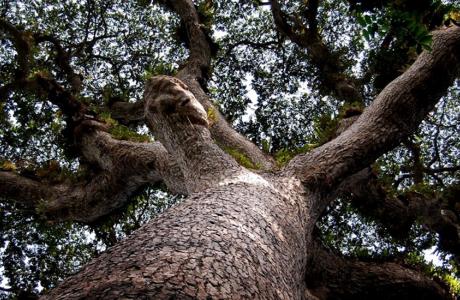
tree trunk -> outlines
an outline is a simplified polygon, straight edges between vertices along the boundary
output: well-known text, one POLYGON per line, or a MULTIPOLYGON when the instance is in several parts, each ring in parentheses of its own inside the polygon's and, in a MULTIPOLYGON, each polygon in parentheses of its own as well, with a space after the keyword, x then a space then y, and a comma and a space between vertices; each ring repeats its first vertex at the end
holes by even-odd
POLYGON ((302 299, 305 288, 303 280, 308 252, 305 251, 313 225, 308 215, 309 211, 304 199, 305 193, 298 181, 274 181, 246 171, 238 178, 231 179, 221 185, 192 195, 184 202, 172 208, 156 219, 143 226, 129 237, 94 260, 75 276, 66 281, 44 299, 183 299, 302 299))
POLYGON ((448 299, 448 295, 440 286, 416 272, 407 270, 397 264, 375 265, 350 261, 327 252, 318 246, 313 233, 315 224, 336 189, 327 186, 328 182, 319 182, 318 188, 312 188, 310 180, 302 181, 305 170, 299 170, 299 164, 289 165, 280 172, 259 174, 241 167, 214 143, 208 130, 206 114, 200 104, 181 81, 167 76, 156 76, 149 81, 144 96, 146 115, 149 126, 167 150, 177 161, 182 171, 185 188, 190 196, 183 202, 142 227, 129 237, 86 265, 79 273, 66 280, 42 299, 312 299, 349 299, 370 295, 384 299, 397 295, 425 294, 427 299, 448 299), (369 292, 365 287, 377 287, 378 293, 369 292), (391 289, 382 288, 381 280, 385 282, 391 289), (340 290, 342 286, 355 286, 345 291, 340 290), (350 276, 340 275, 345 268, 350 276))
POLYGON ((41 299, 247 299, 394 299, 413 299, 452 299, 445 289, 422 274, 405 268, 395 263, 374 263, 345 259, 325 249, 315 239, 313 230, 319 211, 314 205, 317 199, 305 189, 299 181, 283 177, 277 179, 272 175, 260 175, 245 171, 238 177, 230 178, 220 185, 191 195, 187 199, 150 222, 85 266, 80 272, 68 279, 41 299))
MULTIPOLYGON (((446 289, 426 276, 395 263, 363 262, 340 256, 324 248, 316 237, 315 224, 335 196, 346 191, 354 195, 362 210, 369 209, 372 216, 382 216, 388 220, 406 219, 398 229, 408 227, 417 217, 439 234, 446 250, 458 251, 460 226, 451 220, 445 209, 413 196, 418 205, 406 205, 397 199, 387 197, 376 187, 370 187, 365 171, 375 160, 412 134, 452 83, 460 76, 460 26, 446 27, 433 32, 432 50, 423 52, 409 69, 390 83, 362 113, 340 129, 336 138, 306 153, 297 155, 281 171, 270 156, 231 127, 213 105, 202 84, 210 74, 212 54, 208 35, 193 0, 158 0, 176 13, 185 27, 190 55, 177 72, 176 77, 155 76, 147 82, 143 101, 135 103, 113 103, 111 115, 125 123, 145 121, 157 140, 150 144, 116 140, 109 134, 107 125, 92 114, 91 109, 80 101, 81 79, 72 69, 71 54, 56 39, 19 30, 0 18, 0 29, 10 34, 18 56, 14 81, 1 87, 0 95, 7 95, 20 87, 55 104, 65 116, 69 132, 82 162, 92 166, 90 174, 76 184, 68 181, 55 183, 5 170, 0 171, 0 194, 55 220, 73 220, 90 223, 124 206, 135 192, 146 184, 164 183, 171 192, 188 195, 187 199, 142 227, 126 239, 108 250, 47 294, 41 299, 392 299, 396 298, 453 299, 446 289), (31 49, 44 42, 54 44, 58 65, 69 82, 70 90, 60 85, 61 81, 34 71, 29 61, 34 55, 31 49), (222 149, 230 149, 244 156, 257 171, 244 168, 222 149), (378 206, 365 198, 380 194, 378 206)), ((307 27, 284 13, 278 1, 270 0, 274 21, 279 33, 307 51, 311 63, 316 66, 321 86, 337 98, 348 103, 364 102, 358 80, 346 74, 338 53, 331 51, 321 37, 317 19, 319 1, 308 1, 307 27)))

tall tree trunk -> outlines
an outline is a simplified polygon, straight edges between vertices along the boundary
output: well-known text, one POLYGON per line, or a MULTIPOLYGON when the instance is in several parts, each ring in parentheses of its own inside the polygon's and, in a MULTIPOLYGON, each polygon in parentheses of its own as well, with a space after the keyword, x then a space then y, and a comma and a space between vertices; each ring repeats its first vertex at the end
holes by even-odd
POLYGON ((241 167, 214 143, 209 130, 206 111, 183 82, 175 78, 164 76, 153 77, 147 84, 144 96, 146 120, 149 126, 166 150, 176 161, 183 176, 184 188, 190 196, 183 202, 141 228, 128 238, 107 251, 47 295, 43 299, 280 299, 351 299, 362 298, 390 299, 398 295, 416 296, 422 299, 450 299, 450 295, 435 282, 416 272, 395 264, 368 264, 343 258, 328 252, 318 246, 313 233, 315 224, 326 206, 352 175, 365 167, 412 132, 458 75, 460 40, 460 28, 435 32, 432 52, 424 52, 408 71, 389 85, 354 123, 337 138, 309 153, 298 155, 280 172, 259 174, 241 167))
MULTIPOLYGON (((125 205, 134 192, 146 184, 164 182, 171 191, 188 195, 186 200, 150 222, 91 262, 42 298, 47 299, 389 299, 397 297, 428 299, 451 299, 446 289, 420 273, 394 263, 370 263, 344 258, 325 249, 315 235, 315 224, 335 195, 347 190, 359 197, 366 193, 353 186, 359 179, 358 173, 413 132, 460 73, 460 27, 444 28, 433 33, 432 51, 425 51, 407 71, 388 85, 353 123, 340 130, 338 137, 312 151, 298 155, 281 170, 276 170, 275 162, 255 145, 234 130, 214 107, 202 85, 211 66, 212 50, 200 16, 193 0, 158 0, 178 15, 185 26, 188 38, 189 56, 175 77, 155 76, 147 82, 143 103, 113 105, 113 116, 127 122, 145 120, 158 141, 148 144, 114 140, 101 121, 89 114, 90 109, 76 97, 81 90, 81 78, 71 68, 71 57, 57 40, 46 35, 31 35, 0 19, 0 28, 11 35, 18 53, 16 80, 1 87, 0 96, 20 88, 45 97, 63 112, 82 159, 93 166, 91 177, 76 184, 43 182, 8 171, 0 171, 0 194, 33 208, 39 208, 43 215, 59 220, 94 221, 125 205), (69 82, 70 90, 60 85, 59 81, 37 72, 32 76, 28 57, 33 57, 31 48, 50 41, 57 53, 58 65, 69 82), (239 152, 263 171, 247 170, 220 148, 230 148, 239 152)), ((270 0, 274 21, 280 33, 308 51, 311 62, 317 66, 321 85, 336 97, 349 103, 364 101, 356 79, 347 75, 336 52, 330 51, 320 35, 316 18, 319 1, 308 1, 307 27, 282 12, 278 1, 270 0)), ((439 210, 435 223, 430 210, 425 209, 424 222, 439 232, 448 230, 455 237, 459 228, 456 223, 444 220, 445 211, 439 210)), ((387 197, 386 206, 400 211, 397 215, 415 218, 415 214, 400 213, 408 208, 387 197)))
POLYGON ((140 229, 126 240, 112 248, 88 265, 80 272, 51 292, 45 299, 71 299, 141 297, 152 299, 189 298, 208 299, 229 298, 242 299, 301 299, 305 289, 304 284, 308 237, 316 219, 310 216, 311 211, 302 183, 292 177, 260 175, 241 167, 214 143, 209 132, 206 113, 201 105, 182 82, 172 77, 158 76, 148 81, 144 98, 147 122, 155 135, 175 158, 181 169, 186 190, 190 195, 185 202, 175 207, 140 229))
POLYGON ((143 299, 300 299, 305 289, 304 278, 307 255, 308 232, 313 228, 301 185, 295 181, 274 181, 244 170, 240 176, 229 180, 221 185, 192 195, 185 201, 139 229, 135 233, 94 260, 75 276, 66 281, 43 299, 116 299, 133 297, 143 299))

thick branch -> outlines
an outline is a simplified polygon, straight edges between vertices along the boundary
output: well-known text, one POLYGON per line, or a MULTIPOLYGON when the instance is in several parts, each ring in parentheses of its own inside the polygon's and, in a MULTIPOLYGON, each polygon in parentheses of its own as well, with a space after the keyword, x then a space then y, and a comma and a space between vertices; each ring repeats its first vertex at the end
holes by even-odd
POLYGON ((68 121, 76 121, 84 119, 84 115, 87 109, 86 105, 82 103, 69 91, 60 85, 55 79, 51 78, 46 75, 38 73, 34 75, 31 79, 24 82, 23 88, 38 95, 45 95, 49 101, 59 107, 61 110, 69 119, 68 121))
POLYGON ((209 130, 211 133, 212 137, 221 147, 236 150, 248 158, 254 166, 264 170, 271 170, 275 165, 273 159, 266 154, 253 143, 233 129, 228 123, 222 115, 215 107, 210 100, 197 81, 189 78, 180 78, 189 88, 204 108, 206 112, 211 112, 213 117, 209 125, 209 130))
POLYGON ((159 180, 163 181, 171 193, 187 194, 182 182, 183 176, 175 161, 160 142, 147 143, 140 143, 113 139, 109 133, 98 130, 91 131, 93 128, 84 128, 83 131, 88 130, 81 138, 80 142, 81 151, 85 161, 98 166, 99 169, 110 172, 111 175, 116 177, 131 176, 143 177, 150 183, 154 184, 159 180))
POLYGON ((19 30, 12 24, 0 17, 0 30, 8 33, 12 37, 14 46, 15 46, 17 53, 17 59, 19 67, 16 71, 15 79, 21 79, 25 78, 28 73, 30 68, 30 64, 29 60, 31 55, 30 51, 32 46, 32 37, 27 33, 23 32, 19 30))
POLYGON ((311 61, 318 69, 322 86, 343 101, 350 103, 356 102, 363 103, 363 98, 359 90, 356 85, 356 80, 345 73, 341 59, 337 53, 333 53, 324 42, 318 32, 316 19, 317 15, 318 4, 318 0, 308 1, 308 8, 306 15, 308 22, 308 28, 295 19, 288 16, 281 10, 281 6, 277 0, 271 0, 271 8, 275 23, 279 31, 293 42, 299 46, 306 49, 311 61), (293 25, 289 24, 289 19, 293 25))
POLYGON ((165 0, 166 5, 176 12, 184 23, 189 43, 190 55, 185 65, 179 73, 178 77, 180 78, 182 73, 193 74, 196 78, 200 79, 207 77, 207 72, 210 66, 211 58, 211 50, 209 42, 209 38, 204 31, 204 25, 202 24, 194 4, 192 0, 165 0))
POLYGON ((12 92, 17 91, 28 92, 38 96, 43 96, 52 103, 60 108, 63 113, 67 117, 68 125, 72 126, 74 122, 83 120, 86 109, 86 106, 79 101, 67 90, 63 87, 54 79, 43 73, 36 73, 33 77, 26 79, 20 78, 16 79, 11 82, 0 87, 0 96, 3 100, 12 92))
POLYGON ((171 191, 177 193, 187 193, 182 183, 183 179, 181 171, 171 158, 169 154, 160 143, 137 143, 115 140, 107 133, 98 130, 85 134, 81 142, 83 155, 87 161, 98 166, 98 169, 89 181, 72 184, 68 181, 58 184, 49 184, 43 181, 33 180, 11 172, 0 172, 0 196, 19 202, 25 206, 42 214, 48 219, 56 221, 65 220, 73 220, 87 223, 93 222, 102 217, 125 205, 133 194, 145 185, 164 182, 171 191))
POLYGON ((322 246, 317 242, 312 248, 313 252, 307 268, 309 271, 306 279, 309 292, 319 299, 409 299, 453 299, 449 292, 434 281, 419 272, 406 268, 398 264, 390 262, 382 263, 368 262, 364 262, 352 259, 347 259, 333 253, 322 246))
POLYGON ((110 108, 111 117, 116 120, 124 124, 136 123, 139 122, 144 121, 145 116, 144 115, 144 109, 145 105, 143 101, 138 101, 133 103, 121 101, 117 101, 112 104, 110 108))
POLYGON ((204 91, 201 84, 207 76, 212 57, 211 53, 210 40, 204 31, 194 4, 191 0, 183 0, 173 1, 169 0, 164 3, 178 14, 185 25, 190 43, 190 56, 185 64, 179 72, 176 77, 183 81, 201 104, 206 112, 213 112, 213 119, 208 126, 214 140, 221 146, 237 150, 251 160, 254 165, 266 170, 270 169, 275 165, 272 159, 265 154, 255 145, 232 128, 212 103, 204 91))
POLYGON ((115 178, 106 172, 102 172, 87 183, 81 183, 72 185, 67 183, 52 185, 45 182, 30 179, 11 172, 2 172, 0 174, 0 194, 5 198, 21 204, 22 209, 30 210, 36 212, 47 219, 54 222, 67 220, 78 221, 86 223, 94 222, 99 218, 106 215, 123 206, 127 201, 127 197, 134 191, 129 187, 120 190, 120 186, 124 183, 124 178, 115 178))
POLYGON ((300 155, 293 159, 287 167, 287 171, 292 171, 304 182, 315 188, 333 187, 345 178, 369 165, 382 154, 399 144, 402 140, 413 132, 458 75, 460 64, 460 27, 453 27, 433 32, 433 50, 423 52, 412 66, 402 75, 389 84, 355 122, 337 138, 307 154, 300 155))
POLYGON ((407 237, 411 226, 416 222, 431 230, 439 234, 439 245, 442 250, 452 253, 456 259, 460 261, 458 255, 460 252, 460 224, 455 212, 455 201, 460 196, 459 189, 454 186, 447 188, 443 195, 428 195, 412 191, 407 192, 402 195, 396 196, 390 193, 381 185, 376 177, 370 169, 364 169, 351 177, 343 184, 344 188, 344 192, 348 193, 353 205, 365 216, 369 216, 378 221, 389 230, 392 235, 398 238, 403 238, 407 237))
MULTIPOLYGON (((265 154, 255 145, 243 136, 237 132, 230 126, 222 115, 216 109, 202 89, 199 83, 195 80, 187 80, 183 80, 207 112, 211 112, 213 119, 209 123, 209 129, 212 137, 217 143, 221 147, 235 150, 244 155, 253 163, 253 165, 265 170, 271 169, 274 165, 272 158, 265 154)), ((144 111, 145 101, 134 102, 136 103, 120 102, 116 102, 110 107, 111 117, 124 124, 129 124, 145 120, 144 111)))
POLYGON ((147 82, 144 97, 147 121, 154 134, 177 160, 184 174, 186 186, 189 193, 199 191, 216 185, 235 174, 242 172, 242 168, 213 142, 208 127, 207 115, 202 106, 195 98, 186 85, 176 78, 167 76, 155 76, 147 82))
POLYGON ((33 209, 37 206, 41 199, 46 199, 53 195, 53 191, 50 187, 35 180, 20 176, 13 172, 5 171, 0 171, 0 196, 7 198, 12 199, 26 207, 33 209))

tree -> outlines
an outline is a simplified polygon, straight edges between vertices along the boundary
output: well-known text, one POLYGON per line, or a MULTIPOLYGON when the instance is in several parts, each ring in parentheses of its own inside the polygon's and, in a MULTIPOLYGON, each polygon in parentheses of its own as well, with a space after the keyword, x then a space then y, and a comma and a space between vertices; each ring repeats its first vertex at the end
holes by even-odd
MULTIPOLYGON (((458 149, 458 81, 460 66, 460 29, 457 24, 459 7, 452 1, 292 1, 244 2, 218 1, 164 0, 119 4, 114 2, 56 3, 50 0, 37 3, 5 2, 0 20, 2 68, 0 94, 2 113, 0 120, 1 152, 0 190, 5 216, 23 220, 34 214, 54 227, 65 221, 96 225, 124 209, 149 188, 160 186, 171 194, 184 195, 185 199, 151 220, 43 295, 42 299, 222 299, 410 299, 452 299, 447 285, 409 264, 407 257, 428 247, 413 240, 416 224, 437 235, 439 252, 450 253, 454 269, 459 259, 458 149), (405 249, 402 255, 378 256, 358 254, 366 249, 355 247, 353 255, 338 254, 319 219, 344 215, 350 208, 373 220, 405 249), (247 84, 257 96, 253 103, 247 97, 247 84), (145 123, 154 137, 136 130, 145 123), (257 106, 251 119, 247 119, 251 105, 257 106)), ((16 241, 3 244, 22 263, 16 241)), ((106 235, 104 240, 116 243, 116 239, 106 235)))

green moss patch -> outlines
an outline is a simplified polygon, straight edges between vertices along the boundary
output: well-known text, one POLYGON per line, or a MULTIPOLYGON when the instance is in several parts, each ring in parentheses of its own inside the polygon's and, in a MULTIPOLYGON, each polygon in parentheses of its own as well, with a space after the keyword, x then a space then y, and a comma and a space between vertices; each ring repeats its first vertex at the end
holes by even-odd
POLYGON ((235 149, 228 147, 222 147, 223 150, 231 156, 242 166, 249 169, 260 169, 261 166, 258 164, 254 164, 246 155, 235 149))

